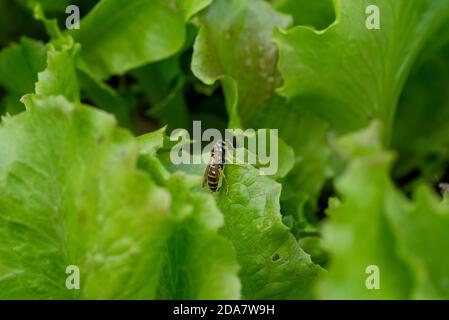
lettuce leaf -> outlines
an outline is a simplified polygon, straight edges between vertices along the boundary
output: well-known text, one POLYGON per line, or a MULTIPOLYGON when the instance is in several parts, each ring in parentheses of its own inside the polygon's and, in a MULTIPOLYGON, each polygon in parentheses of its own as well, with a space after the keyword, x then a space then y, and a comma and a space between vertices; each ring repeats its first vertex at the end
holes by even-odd
POLYGON ((73 299, 148 299, 173 297, 191 299, 239 298, 240 287, 237 275, 238 268, 232 246, 216 232, 223 220, 210 195, 191 193, 183 175, 173 175, 165 187, 157 186, 148 175, 136 168, 139 146, 127 131, 117 128, 113 117, 102 112, 68 101, 62 96, 25 96, 27 111, 15 117, 4 118, 0 131, 0 232, 2 236, 0 247, 0 297, 7 299, 73 299), (67 276, 66 267, 70 265, 77 265, 80 271, 80 290, 68 290, 65 284, 67 276))
POLYGON ((323 31, 317 31, 308 27, 298 26, 286 31, 279 30, 273 35, 280 51, 280 68, 285 84, 279 92, 288 99, 296 101, 302 108, 309 110, 322 117, 332 125, 339 133, 343 133, 366 127, 372 119, 379 119, 385 124, 384 141, 389 142, 398 100, 409 71, 417 56, 431 38, 432 34, 441 28, 449 18, 449 3, 445 0, 377 0, 373 1, 361 0, 346 1, 336 0, 335 4, 337 19, 333 24, 323 31), (370 5, 376 5, 380 9, 380 30, 368 30, 365 24, 367 18, 366 9, 370 5))
POLYGON ((292 15, 294 21, 294 25, 307 25, 312 26, 318 29, 323 29, 330 25, 335 19, 335 14, 332 0, 317 0, 313 1, 303 0, 272 0, 274 7, 279 11, 292 15))
POLYGON ((331 202, 328 212, 330 218, 323 227, 325 245, 331 254, 329 270, 318 283, 317 290, 321 298, 329 299, 448 299, 448 290, 447 284, 449 260, 439 252, 449 241, 447 230, 449 221, 449 207, 425 187, 418 188, 413 200, 409 200, 394 186, 389 173, 393 158, 392 153, 383 150, 379 126, 374 124, 371 128, 343 137, 338 144, 340 150, 348 159, 348 165, 344 173, 337 181, 337 189, 341 200, 331 202), (369 289, 366 285, 369 275, 367 268, 373 265, 379 269, 379 289, 369 289))
POLYGON ((190 17, 209 4, 212 0, 176 0, 172 1, 164 0, 147 1, 141 0, 124 2, 120 0, 102 0, 81 20, 80 29, 72 32, 73 38, 82 44, 82 56, 98 78, 107 78, 112 75, 121 74, 134 68, 169 57, 181 49, 185 41, 185 26, 190 17))
POLYGON ((217 232, 224 224, 223 214, 218 208, 214 198, 211 194, 198 188, 202 181, 202 177, 188 174, 182 171, 169 173, 156 154, 164 145, 166 127, 163 128, 138 138, 140 151, 139 167, 145 171, 161 186, 165 187, 170 193, 172 199, 170 209, 173 218, 173 229, 165 245, 163 270, 156 298, 161 299, 239 299, 241 288, 238 272, 240 268, 236 260, 236 255, 232 244, 217 232))
POLYGON ((230 120, 229 127, 278 128, 280 137, 292 148, 296 157, 293 169, 283 182, 283 209, 296 216, 298 209, 298 198, 307 197, 311 215, 315 215, 316 203, 323 184, 330 174, 328 159, 329 152, 326 135, 328 128, 325 123, 313 115, 302 112, 294 105, 277 96, 275 89, 283 83, 277 68, 278 56, 276 47, 272 41, 272 32, 275 27, 287 28, 293 22, 290 17, 275 11, 269 4, 263 1, 244 1, 216 0, 198 19, 201 28, 195 43, 192 64, 192 71, 200 79, 209 85, 220 79, 226 98, 228 113, 230 120), (226 19, 218 18, 222 12, 235 12, 226 19))
POLYGON ((23 100, 27 106, 27 111, 15 117, 3 119, 0 131, 0 195, 0 231, 2 235, 0 254, 0 294, 2 298, 56 299, 83 298, 105 299, 110 298, 150 298, 154 295, 161 266, 162 245, 167 234, 170 196, 167 192, 158 188, 133 166, 139 151, 130 134, 116 127, 114 119, 107 114, 67 101, 63 96, 47 98, 28 96, 23 100), (65 271, 68 265, 76 265, 80 268, 81 290, 69 291, 65 285, 67 275, 65 271))
POLYGON ((330 218, 323 228, 324 244, 331 254, 330 263, 327 273, 319 284, 318 290, 320 298, 329 299, 406 299, 411 289, 413 278, 409 267, 404 259, 400 254, 395 233, 388 219, 386 211, 391 210, 394 214, 403 207, 396 204, 398 196, 393 189, 388 173, 392 158, 391 154, 382 151, 379 128, 374 127, 369 130, 344 137, 339 146, 351 160, 343 175, 336 180, 336 187, 341 199, 341 203, 331 206, 327 212, 330 218), (380 290, 368 290, 364 283, 368 276, 365 272, 369 265, 376 265, 380 270, 380 290))
POLYGON ((7 112, 13 114, 23 111, 23 105, 20 104, 19 99, 25 94, 34 92, 34 84, 37 80, 37 74, 45 68, 46 54, 45 46, 42 42, 24 37, 17 43, 13 43, 7 47, 3 48, 0 52, 0 86, 4 88, 7 94, 6 98, 2 101, 4 112, 0 110, 0 114, 7 112))
POLYGON ((35 86, 36 95, 48 96, 57 95, 64 95, 69 101, 78 102, 80 101, 80 91, 75 68, 75 61, 74 57, 77 53, 76 47, 69 50, 58 51, 51 48, 47 53, 47 68, 42 72, 38 74, 38 81, 35 86))
POLYGON ((250 167, 240 168, 230 165, 226 170, 228 186, 224 186, 217 203, 225 216, 225 223, 222 232, 234 245, 241 268, 240 277, 243 285, 242 292, 243 298, 250 299, 310 299, 312 295, 311 289, 315 279, 322 269, 311 261, 310 256, 303 251, 294 237, 281 220, 279 201, 281 185, 264 176, 260 176, 257 170, 250 167))
POLYGON ((449 156, 449 129, 447 125, 449 118, 449 45, 446 45, 421 61, 414 69, 406 84, 400 101, 394 126, 392 145, 398 152, 400 157, 394 168, 394 176, 407 184, 405 187, 409 190, 415 185, 421 182, 436 183, 444 174, 449 156), (415 173, 417 179, 408 179, 415 173))
POLYGON ((276 67, 277 59, 277 51, 275 46, 271 41, 272 31, 276 26, 285 27, 290 26, 291 20, 287 15, 276 12, 267 2, 260 0, 215 0, 211 6, 198 18, 201 29, 195 42, 192 63, 192 70, 195 75, 209 86, 218 80, 222 82, 226 98, 227 110, 230 117, 230 127, 239 127, 241 123, 245 126, 274 96, 274 89, 281 84, 281 79, 276 67), (223 12, 232 12, 234 14, 223 17, 223 12))

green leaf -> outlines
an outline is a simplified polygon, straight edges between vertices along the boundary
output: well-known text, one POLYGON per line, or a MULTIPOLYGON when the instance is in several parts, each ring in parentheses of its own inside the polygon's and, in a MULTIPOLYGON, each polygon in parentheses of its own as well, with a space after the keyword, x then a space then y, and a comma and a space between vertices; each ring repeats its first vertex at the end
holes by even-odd
POLYGON ((277 10, 290 15, 294 18, 294 25, 309 25, 319 29, 323 29, 329 26, 335 19, 335 14, 332 0, 317 0, 313 1, 305 0, 273 0, 272 2, 277 10))
POLYGON ((390 153, 382 152, 381 143, 379 138, 380 134, 376 128, 371 128, 360 133, 358 132, 344 138, 339 147, 352 159, 343 175, 336 180, 336 188, 341 197, 342 201, 328 209, 329 219, 323 227, 324 244, 331 254, 328 271, 319 282, 318 291, 320 298, 329 299, 407 299, 413 286, 413 275, 406 259, 400 253, 396 230, 388 219, 388 213, 396 214, 407 209, 404 200, 394 189, 388 174, 392 158, 390 153), (373 265, 379 267, 380 290, 366 288, 366 282, 370 274, 366 273, 368 267, 373 265), (367 149, 366 145, 372 146, 367 149))
POLYGON ((147 65, 132 71, 132 73, 141 86, 148 101, 154 105, 160 103, 168 97, 173 89, 173 84, 181 77, 182 73, 179 54, 159 62, 147 65))
POLYGON ((441 190, 443 197, 443 202, 447 207, 449 204, 449 184, 447 183, 441 183, 440 182, 439 187, 441 190))
POLYGON ((404 177, 414 172, 419 172, 419 176, 406 187, 410 188, 420 182, 435 183, 445 172, 449 155, 449 129, 447 125, 449 118, 449 46, 447 45, 429 57, 423 60, 421 64, 416 67, 407 82, 401 98, 394 126, 392 145, 399 153, 400 157, 394 169, 394 175, 399 178, 404 177))
POLYGON ((316 236, 307 236, 300 239, 299 242, 301 246, 306 252, 310 254, 311 258, 314 263, 324 267, 327 265, 329 258, 327 253, 323 247, 322 244, 322 240, 320 237, 316 236))
POLYGON ((211 1, 197 0, 160 0, 152 1, 140 0, 124 3, 120 0, 103 0, 81 21, 80 28, 72 33, 75 39, 83 45, 82 56, 98 78, 106 78, 115 74, 122 74, 129 70, 146 64, 164 59, 178 52, 182 47, 185 41, 185 25, 191 15, 207 5, 211 1))
POLYGON ((32 38, 37 38, 42 35, 42 31, 38 23, 31 18, 28 12, 22 8, 17 1, 4 1, 0 1, 0 20, 1 24, 0 33, 0 49, 11 44, 11 42, 16 41, 21 37, 25 35, 32 38))
POLYGON ((17 2, 21 5, 26 8, 28 8, 34 4, 39 3, 44 10, 47 11, 56 12, 61 11, 61 12, 65 11, 66 7, 71 4, 70 0, 57 0, 59 1, 51 0, 14 0, 17 2))
POLYGON ((380 118, 385 124, 385 141, 389 142, 398 99, 411 67, 417 56, 430 39, 431 35, 443 26, 449 18, 449 3, 445 0, 376 0, 372 1, 364 0, 342 1, 335 1, 337 17, 337 21, 324 31, 319 32, 307 27, 299 26, 287 31, 277 31, 273 36, 280 49, 280 69, 285 81, 280 93, 289 99, 294 100, 305 109, 310 110, 328 121, 339 132, 347 132, 364 127, 374 118, 380 118), (368 16, 365 12, 368 5, 377 5, 380 11, 380 30, 368 30, 365 23, 368 16))
POLYGON ((46 49, 43 43, 38 41, 26 38, 22 38, 18 44, 14 43, 0 51, 0 83, 7 91, 20 97, 25 94, 34 92, 34 85, 37 80, 37 74, 45 68, 46 54, 46 49))
POLYGON ((311 285, 322 269, 311 262, 310 257, 300 247, 296 240, 281 220, 279 201, 281 186, 265 176, 260 176, 257 170, 250 167, 240 168, 233 166, 227 166, 225 171, 229 185, 223 187, 218 200, 218 204, 225 217, 225 223, 222 232, 234 245, 241 268, 240 276, 243 287, 242 296, 247 299, 289 299, 312 298, 311 285))
MULTIPOLYGON (((221 190, 216 199, 219 208, 224 215, 225 223, 219 232, 231 241, 236 251, 238 261, 241 267, 240 277, 242 284, 242 297, 249 299, 291 299, 308 298, 312 297, 311 286, 316 277, 323 269, 312 263, 309 256, 303 251, 294 237, 283 223, 280 213, 279 201, 281 185, 275 182, 267 176, 261 176, 259 170, 247 165, 241 168, 237 165, 225 165, 225 176, 222 180, 221 190)), ((181 171, 189 171, 192 176, 196 176, 196 182, 192 180, 192 184, 199 188, 202 182, 205 165, 181 165, 168 167, 170 163, 166 158, 168 155, 167 150, 160 149, 158 156, 166 164, 169 171, 179 175, 181 171)), ((154 148, 160 148, 162 142, 160 136, 164 129, 143 136, 140 140, 142 150, 148 149, 150 154, 154 153, 154 148)), ((142 165, 148 172, 152 172, 156 181, 165 180, 168 173, 160 171, 160 162, 154 162, 142 161, 142 165)))
POLYGON ((441 248, 449 244, 449 237, 447 231, 449 227, 449 207, 425 187, 418 188, 412 202, 395 188, 389 175, 392 157, 391 153, 382 151, 379 128, 373 127, 367 130, 344 137, 340 142, 340 151, 346 152, 350 160, 346 171, 337 181, 337 188, 342 200, 332 204, 328 211, 330 217, 323 230, 326 246, 331 254, 331 262, 327 273, 322 279, 318 287, 321 298, 344 299, 447 299, 449 295, 448 276, 449 260, 446 255, 441 254, 441 248), (367 266, 377 266, 379 271, 379 290, 369 290, 365 285, 370 275, 365 273, 367 266))
MULTIPOLYGON (((68 102, 63 96, 51 97, 28 96, 24 99, 28 110, 18 116, 5 118, 0 129, 0 232, 2 236, 0 247, 0 297, 8 299, 23 298, 40 299, 145 299, 164 298, 201 299, 239 299, 240 285, 237 275, 238 267, 232 245, 216 232, 224 221, 210 194, 192 192, 190 178, 181 173, 169 177, 163 188, 157 187, 147 175, 135 168, 139 149, 129 132, 117 128, 113 117, 90 108, 68 102), (71 264, 80 268, 81 288, 75 291, 66 289, 66 268, 71 264), (38 144, 44 140, 46 145, 38 144)), ((145 145, 151 144, 146 138, 145 145)))
POLYGON ((168 124, 169 130, 173 130, 179 128, 186 128, 188 125, 187 103, 184 94, 184 89, 186 78, 181 69, 180 55, 176 55, 168 59, 139 68, 133 71, 133 75, 135 76, 142 91, 145 96, 146 102, 150 103, 151 107, 148 111, 149 115, 158 119, 164 124, 168 124), (178 116, 173 117, 174 113, 178 116))
POLYGON ((205 8, 212 3, 213 0, 185 0, 184 3, 185 12, 186 20, 187 20, 197 13, 205 8))
POLYGON ((158 150, 159 150, 163 147, 165 138, 166 126, 165 127, 138 137, 137 141, 139 144, 140 153, 146 155, 155 156, 158 150))
POLYGON ((94 77, 88 69, 83 66, 78 66, 77 70, 77 77, 82 94, 84 98, 90 101, 99 108, 113 114, 116 118, 121 126, 129 129, 135 132, 135 127, 131 118, 131 110, 133 109, 134 105, 132 100, 125 97, 107 84, 102 82, 94 77))
POLYGON ((449 235, 447 231, 449 228, 449 207, 441 202, 427 187, 419 187, 415 193, 413 208, 406 212, 401 211, 397 212, 389 211, 389 218, 394 222, 396 235, 403 245, 403 249, 407 254, 412 262, 416 273, 416 283, 411 298, 416 299, 449 299, 449 275, 447 271, 449 267, 449 260, 446 254, 441 254, 441 248, 446 248, 449 244, 449 235))
POLYGON ((237 274, 239 269, 232 244, 216 231, 224 224, 223 217, 212 196, 203 192, 194 192, 191 187, 198 185, 198 177, 188 176, 180 171, 172 175, 166 184, 172 195, 173 199, 172 209, 174 213, 180 220, 167 244, 166 251, 166 261, 157 299, 240 299, 240 281, 237 274))
POLYGON ((252 119, 263 106, 270 102, 274 95, 274 89, 282 83, 276 68, 277 58, 277 51, 275 46, 271 41, 272 31, 276 26, 287 27, 291 21, 289 17, 273 10, 267 2, 259 0, 215 0, 212 5, 199 16, 200 31, 194 45, 194 52, 192 60, 192 72, 207 85, 221 79, 226 98, 228 113, 231 118, 230 127, 240 127, 240 120, 245 124, 252 119), (223 17, 223 12, 231 12, 233 13, 223 17))
MULTIPOLYGON (((316 218, 317 202, 324 184, 329 179, 334 175, 334 166, 331 162, 332 156, 334 155, 329 145, 328 132, 328 125, 312 114, 298 112, 294 110, 290 111, 287 106, 282 108, 277 112, 288 112, 289 116, 281 114, 277 121, 272 121, 272 126, 276 127, 276 123, 279 123, 283 139, 289 142, 295 152, 295 164, 293 168, 282 182, 283 186, 282 201, 283 214, 290 214, 294 216, 298 222, 316 222, 316 218)), ((274 118, 267 116, 268 120, 274 118)))
POLYGON ((1 102, 0 114, 6 113, 15 114, 24 110, 23 106, 20 102, 20 98, 25 94, 34 92, 34 84, 37 80, 37 74, 45 68, 46 50, 44 44, 35 40, 23 37, 18 44, 14 43, 5 48, 0 51, 0 84, 6 91, 6 95, 1 102))
POLYGON ((277 70, 277 50, 271 39, 272 31, 275 27, 288 27, 292 21, 289 17, 276 11, 263 1, 242 1, 220 0, 215 2, 198 18, 201 28, 194 47, 192 70, 197 77, 207 84, 211 84, 218 80, 221 80, 226 99, 228 112, 230 119, 229 127, 278 128, 280 137, 293 148, 297 161, 293 169, 286 178, 287 183, 283 191, 283 197, 291 199, 289 206, 297 208, 297 194, 309 194, 312 208, 316 207, 316 201, 322 186, 329 173, 328 166, 327 125, 300 111, 295 106, 276 96, 275 89, 281 84, 282 80, 277 70), (235 12, 224 19, 220 18, 221 12, 235 12))
POLYGON ((113 118, 99 111, 70 103, 63 97, 43 98, 28 96, 24 100, 29 110, 17 116, 4 119, 0 131, 0 232, 2 236, 0 247, 0 294, 2 298, 26 298, 51 299, 86 298, 103 299, 126 298, 154 298, 162 264, 163 244, 169 233, 169 211, 170 197, 167 192, 158 188, 144 175, 135 169, 138 150, 129 133, 117 128, 113 118), (68 265, 76 265, 80 268, 81 290, 68 290, 65 285, 67 275, 65 271, 68 265))
MULTIPOLYGON (((278 169, 276 173, 273 177, 274 179, 278 179, 283 178, 291 171, 294 165, 295 161, 295 155, 294 150, 281 139, 278 139, 278 148, 279 146, 278 155, 279 162, 278 165, 278 169)), ((269 145, 268 148, 270 148, 269 145)))
POLYGON ((41 21, 43 24, 47 33, 50 37, 52 42, 57 43, 64 44, 64 42, 71 39, 71 37, 63 34, 59 27, 57 19, 48 19, 45 14, 41 3, 32 0, 28 2, 28 6, 32 9, 33 13, 35 19, 41 21))
POLYGON ((203 178, 180 171, 170 174, 156 155, 158 151, 164 152, 164 145, 168 139, 165 134, 166 126, 156 131, 149 133, 138 138, 140 153, 139 166, 148 173, 159 184, 167 188, 172 196, 171 211, 175 221, 173 230, 164 250, 165 254, 164 271, 159 286, 157 299, 238 299, 240 295, 241 285, 237 274, 239 269, 236 259, 236 255, 231 243, 218 233, 218 229, 222 227, 224 222, 223 215, 218 208, 213 196, 206 192, 197 190, 203 178))
POLYGON ((264 107, 254 120, 257 125, 272 128, 279 128, 279 135, 293 150, 295 155, 294 166, 282 180, 281 209, 283 215, 295 217, 296 223, 293 232, 297 237, 304 228, 318 222, 317 214, 319 209, 318 202, 323 190, 323 186, 340 170, 341 165, 338 157, 335 157, 335 153, 330 146, 331 134, 327 123, 310 112, 306 112, 280 98, 275 98, 272 103, 264 107))
POLYGON ((77 53, 76 47, 71 50, 57 51, 51 49, 48 51, 47 62, 47 68, 38 75, 38 81, 35 87, 36 94, 43 96, 61 95, 65 96, 68 100, 75 102, 79 102, 80 98, 80 92, 75 67, 75 56, 77 53))
POLYGON ((13 94, 6 94, 2 99, 0 102, 0 114, 4 114, 13 115, 21 112, 25 109, 23 105, 20 101, 21 96, 20 96, 13 94))

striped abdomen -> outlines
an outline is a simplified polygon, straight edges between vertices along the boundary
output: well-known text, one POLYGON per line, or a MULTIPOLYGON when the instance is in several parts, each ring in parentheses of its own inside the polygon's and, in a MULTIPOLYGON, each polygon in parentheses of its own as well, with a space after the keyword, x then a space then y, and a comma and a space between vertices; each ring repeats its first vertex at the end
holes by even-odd
POLYGON ((207 183, 207 185, 211 191, 215 192, 219 190, 219 185, 221 173, 224 169, 225 155, 225 151, 226 143, 223 141, 219 141, 214 147, 211 152, 211 159, 209 164, 206 170, 204 183, 207 183))
POLYGON ((207 174, 207 183, 210 190, 215 192, 218 191, 220 177, 217 169, 216 171, 214 166, 210 166, 209 172, 207 174))

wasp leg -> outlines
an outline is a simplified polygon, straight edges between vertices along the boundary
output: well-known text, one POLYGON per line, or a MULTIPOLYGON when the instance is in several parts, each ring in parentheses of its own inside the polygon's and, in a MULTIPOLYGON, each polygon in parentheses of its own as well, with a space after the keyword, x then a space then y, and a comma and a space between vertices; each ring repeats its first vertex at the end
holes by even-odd
POLYGON ((222 171, 221 171, 220 175, 224 178, 226 185, 226 197, 228 194, 229 189, 229 185, 225 172, 224 174, 224 170, 222 171))

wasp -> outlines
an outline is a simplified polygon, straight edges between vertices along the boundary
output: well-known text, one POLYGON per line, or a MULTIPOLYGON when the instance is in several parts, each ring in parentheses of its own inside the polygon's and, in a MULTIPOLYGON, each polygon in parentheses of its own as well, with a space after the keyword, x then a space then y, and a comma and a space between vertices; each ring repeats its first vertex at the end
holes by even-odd
POLYGON ((228 149, 229 144, 225 141, 221 140, 216 143, 211 151, 211 156, 208 164, 205 171, 203 181, 203 187, 207 185, 209 189, 213 192, 218 192, 220 189, 220 179, 222 175, 226 179, 224 172, 224 168, 226 160, 226 152, 228 149))

